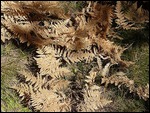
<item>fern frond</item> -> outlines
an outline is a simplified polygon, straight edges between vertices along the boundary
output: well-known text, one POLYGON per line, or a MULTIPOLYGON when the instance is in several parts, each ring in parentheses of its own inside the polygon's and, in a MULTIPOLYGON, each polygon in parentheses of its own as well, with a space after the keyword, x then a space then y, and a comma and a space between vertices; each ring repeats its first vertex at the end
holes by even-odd
POLYGON ((46 26, 45 33, 47 30, 47 34, 48 36, 46 37, 54 37, 59 38, 60 41, 62 41, 66 40, 62 37, 65 37, 66 38, 67 37, 66 34, 70 34, 74 32, 74 28, 72 27, 67 27, 67 25, 71 23, 70 19, 65 19, 67 20, 57 20, 53 21, 53 20, 50 22, 44 24, 48 24, 44 26, 46 26), (60 38, 61 36, 62 38, 60 38), (63 38, 63 40, 61 39, 63 38), (64 36, 63 35, 64 33, 64 36))
POLYGON ((130 25, 130 21, 126 19, 122 10, 122 3, 119 1, 117 1, 116 8, 115 12, 116 11, 115 15, 116 13, 117 16, 116 23, 121 27, 124 29, 128 30, 129 29, 135 29, 135 30, 139 28, 135 27, 134 28, 134 23, 131 23, 130 25))
POLYGON ((39 48, 37 52, 39 55, 36 56, 39 58, 35 58, 36 61, 40 69, 40 73, 41 75, 45 75, 47 74, 51 76, 53 78, 58 78, 67 76, 70 72, 67 68, 63 67, 60 67, 60 63, 61 65, 59 58, 58 61, 55 57, 55 53, 54 49, 49 46, 48 48, 46 45, 46 47, 40 50, 39 48), (54 68, 51 68, 52 67, 54 68))
MULTIPOLYGON (((79 51, 75 50, 77 51, 73 50, 68 49, 70 50, 66 49, 68 48, 64 48, 57 46, 53 47, 51 46, 55 51, 56 52, 55 56, 64 60, 68 63, 71 64, 69 63, 74 63, 85 60, 87 62, 88 62, 92 61, 95 55, 94 54, 92 51, 93 50, 88 49, 90 50, 77 50, 79 51)), ((47 47, 49 48, 48 45, 47 47)), ((90 46, 89 48, 91 48, 90 46)))
POLYGON ((1 38, 2 42, 6 43, 4 42, 7 40, 9 40, 13 38, 11 33, 7 32, 7 30, 2 24, 1 26, 1 38))
POLYGON ((142 23, 150 21, 149 20, 149 11, 143 9, 141 5, 138 9, 137 3, 138 2, 136 2, 132 4, 129 2, 130 7, 129 8, 125 14, 126 15, 124 15, 126 19, 127 17, 127 19, 136 23, 142 23))
POLYGON ((89 84, 90 85, 94 85, 95 80, 97 72, 96 73, 95 68, 92 68, 90 72, 89 71, 89 76, 86 76, 87 79, 85 79, 85 82, 89 84))
POLYGON ((129 87, 131 92, 133 92, 133 86, 134 88, 133 84, 134 86, 134 81, 127 78, 127 76, 123 76, 126 74, 122 72, 118 72, 113 75, 107 78, 107 77, 102 78, 102 83, 106 83, 106 86, 109 84, 107 83, 116 84, 114 85, 119 87, 123 84, 124 84, 128 87, 129 87))
POLYGON ((116 31, 112 28, 110 29, 109 30, 107 34, 107 37, 111 39, 118 39, 122 40, 124 38, 120 36, 119 33, 115 32, 116 31))
POLYGON ((115 13, 117 16, 116 23, 120 26, 118 27, 122 27, 124 29, 128 29, 126 30, 130 29, 135 30, 144 28, 139 24, 141 23, 148 22, 149 20, 149 12, 141 8, 143 7, 141 5, 138 9, 137 6, 137 2, 136 2, 133 4, 132 4, 129 2, 122 2, 118 1, 116 7, 116 11, 115 9, 116 13, 115 13), (122 10, 123 8, 127 10, 124 11, 122 10), (126 7, 128 8, 125 8, 126 7))
POLYGON ((68 54, 68 59, 73 63, 78 62, 84 60, 86 60, 86 62, 91 62, 89 61, 93 60, 94 54, 90 52, 78 51, 79 52, 74 52, 69 55, 68 54))
POLYGON ((70 102, 69 98, 66 98, 65 94, 62 92, 57 93, 49 90, 43 89, 42 90, 40 93, 38 93, 31 95, 31 101, 30 99, 31 106, 33 106, 35 110, 39 111, 38 110, 45 112, 59 112, 66 111, 70 111, 70 102))
POLYGON ((129 79, 126 75, 125 77, 125 73, 121 72, 118 72, 109 77, 106 77, 102 78, 102 80, 101 84, 105 83, 106 88, 108 85, 109 84, 116 84, 114 85, 119 87, 118 88, 122 85, 124 85, 128 88, 129 88, 130 93, 135 92, 133 93, 137 93, 139 97, 141 97, 145 100, 147 100, 149 97, 149 88, 148 84, 145 88, 140 86, 139 87, 135 87, 134 81, 129 79))
MULTIPOLYGON (((56 111, 61 112, 71 111, 75 110, 82 111, 92 111, 92 112, 100 110, 113 101, 106 98, 102 86, 95 85, 97 75, 100 74, 101 84, 105 83, 105 87, 109 84, 114 84, 119 87, 122 85, 128 87, 130 92, 136 93, 142 98, 146 100, 149 96, 149 86, 135 88, 134 81, 129 79, 123 72, 119 72, 112 75, 110 73, 111 66, 116 64, 122 67, 128 67, 132 62, 125 61, 120 58, 126 48, 117 45, 113 42, 107 39, 106 35, 111 36, 119 37, 117 33, 115 34, 117 27, 114 29, 110 29, 112 22, 112 17, 113 13, 112 6, 99 4, 98 2, 88 2, 87 7, 83 8, 82 12, 70 14, 66 14, 63 8, 59 3, 61 2, 25 1, 27 2, 21 1, 14 2, 8 1, 2 1, 2 22, 1 20, 2 27, 2 41, 8 40, 14 36, 13 38, 19 38, 21 43, 27 42, 27 46, 31 44, 37 47, 36 55, 34 58, 39 69, 35 74, 27 70, 21 71, 19 76, 21 80, 17 85, 13 86, 17 91, 24 101, 27 97, 28 105, 36 111, 52 112, 56 111), (81 74, 82 69, 72 72, 69 66, 84 62, 89 64, 92 60, 94 63, 89 65, 88 69, 92 67, 91 71, 86 71, 81 74), (80 73, 82 77, 80 81, 80 73), (96 65, 97 60, 97 67, 96 65)), ((130 6, 131 7, 126 14, 123 10, 123 2, 118 1, 115 10, 116 18, 115 22, 118 24, 118 28, 125 29, 139 29, 140 27, 136 26, 136 22, 134 22, 132 17, 126 15, 132 10, 136 10, 138 15, 147 15, 147 12, 142 9, 142 7, 138 8, 136 3, 130 6)), ((143 22, 148 17, 141 18, 143 22)))
POLYGON ((22 98, 22 100, 26 99, 28 96, 28 102, 29 106, 34 107, 32 108, 36 111, 40 110, 41 111, 47 111, 51 112, 56 111, 70 111, 71 107, 71 101, 64 92, 67 90, 70 83, 69 81, 61 79, 59 80, 54 77, 55 78, 50 79, 49 80, 48 75, 45 75, 37 74, 35 77, 31 72, 27 71, 22 71, 20 72, 24 79, 26 80, 21 82, 21 83, 16 84, 18 85, 11 87, 16 90, 22 98))
POLYGON ((2 7, 1 8, 2 13, 9 15, 16 16, 17 15, 24 16, 25 14, 23 11, 22 6, 20 2, 6 1, 2 1, 1 4, 2 7))
POLYGON ((123 47, 115 45, 114 42, 110 41, 107 39, 108 40, 102 39, 95 39, 95 42, 97 42, 99 47, 100 48, 97 50, 101 50, 97 53, 99 53, 99 56, 106 56, 110 59, 112 64, 120 64, 124 66, 128 66, 127 67, 134 62, 131 62, 125 61, 121 59, 121 55, 125 49, 123 47))
POLYGON ((26 1, 28 2, 23 1, 17 2, 5 1, 3 2, 2 3, 2 12, 6 14, 16 16, 16 15, 19 16, 19 15, 21 16, 25 16, 30 21, 47 20, 48 18, 46 14, 50 13, 49 14, 49 16, 52 16, 58 18, 68 18, 65 14, 64 10, 61 6, 60 8, 59 2, 47 2, 37 1, 39 2, 31 1, 26 1))
POLYGON ((145 101, 149 99, 149 84, 148 84, 144 87, 138 86, 140 87, 136 88, 136 92, 141 99, 142 97, 145 101))
POLYGON ((44 43, 48 43, 52 42, 50 41, 51 39, 44 40, 42 36, 39 34, 37 30, 41 28, 38 28, 34 26, 35 25, 29 23, 27 24, 21 25, 17 23, 12 22, 14 21, 13 18, 8 19, 10 20, 9 22, 7 18, 7 21, 3 21, 4 26, 7 27, 8 31, 9 29, 11 33, 15 36, 19 38, 21 43, 28 42, 28 45, 33 44, 38 46, 42 46, 44 43), (45 42, 46 41, 48 42, 45 42))
POLYGON ((44 84, 43 87, 47 88, 48 86, 49 88, 50 89, 57 92, 58 91, 66 91, 67 90, 69 85, 71 82, 67 80, 63 79, 60 79, 60 80, 53 78, 55 79, 52 79, 44 84))
POLYGON ((19 83, 21 84, 14 84, 14 85, 9 88, 11 88, 15 90, 16 90, 19 95, 19 97, 21 98, 21 102, 22 101, 27 98, 26 97, 26 96, 30 96, 30 90, 31 92, 32 88, 30 88, 28 84, 24 83, 19 83))
POLYGON ((104 95, 103 96, 101 89, 102 91, 101 87, 94 85, 88 89, 86 89, 82 92, 84 92, 84 102, 79 105, 78 108, 80 110, 82 111, 80 112, 94 112, 101 109, 106 106, 106 105, 111 103, 112 101, 105 98, 104 95))

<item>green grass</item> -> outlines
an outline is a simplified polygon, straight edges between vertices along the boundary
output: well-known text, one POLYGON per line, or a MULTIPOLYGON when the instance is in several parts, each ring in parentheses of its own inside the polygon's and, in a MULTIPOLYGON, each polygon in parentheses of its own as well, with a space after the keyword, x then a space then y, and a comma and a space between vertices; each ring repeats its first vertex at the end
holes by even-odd
POLYGON ((142 100, 137 100, 133 98, 128 99, 125 97, 120 96, 116 96, 116 98, 114 104, 115 108, 117 112, 141 112, 145 111, 145 107, 142 100))
POLYGON ((149 110, 148 106, 149 102, 139 98, 138 96, 132 93, 133 94, 129 93, 129 90, 128 92, 127 87, 122 86, 118 89, 117 87, 114 87, 114 85, 109 85, 109 88, 108 86, 107 91, 105 95, 110 98, 111 98, 112 102, 113 101, 110 105, 109 111, 112 112, 144 112, 149 110))
POLYGON ((122 36, 125 38, 121 41, 119 42, 122 44, 129 44, 133 43, 133 45, 123 53, 122 58, 123 59, 133 61, 135 64, 130 67, 129 67, 127 75, 129 78, 133 79, 138 86, 141 85, 147 85, 145 84, 149 83, 149 37, 149 28, 147 28, 143 30, 133 31, 123 31, 122 34, 122 36))
POLYGON ((129 77, 134 80, 137 85, 143 85, 141 86, 145 85, 144 86, 148 83, 149 83, 149 45, 147 43, 143 44, 141 47, 135 46, 137 47, 132 48, 132 50, 128 50, 125 55, 126 55, 127 59, 132 59, 130 60, 135 62, 135 64, 130 67, 128 73, 127 72, 128 77, 129 77))
POLYGON ((1 45, 1 110, 4 112, 27 112, 32 111, 25 107, 20 103, 19 98, 14 90, 10 89, 10 87, 12 84, 17 82, 16 77, 18 69, 19 70, 23 68, 24 68, 24 64, 26 61, 27 57, 27 53, 22 51, 20 48, 16 48, 10 41, 10 43, 3 45, 1 45))

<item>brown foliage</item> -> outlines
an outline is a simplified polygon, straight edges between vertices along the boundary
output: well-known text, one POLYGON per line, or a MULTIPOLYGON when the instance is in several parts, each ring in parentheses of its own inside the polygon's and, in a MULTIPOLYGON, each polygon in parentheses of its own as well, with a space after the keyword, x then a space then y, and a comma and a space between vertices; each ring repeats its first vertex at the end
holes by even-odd
MULTIPOLYGON (((8 39, 15 38, 19 38, 21 43, 27 42, 27 45, 34 45, 38 48, 37 50, 37 54, 34 58, 40 70, 39 72, 33 74, 33 73, 27 70, 19 72, 20 78, 23 78, 25 80, 11 87, 17 90, 21 99, 27 101, 28 106, 33 107, 35 111, 71 111, 75 104, 78 111, 95 111, 100 109, 104 107, 108 104, 112 102, 105 97, 101 86, 95 85, 95 79, 98 73, 102 76, 102 83, 106 83, 106 87, 109 83, 113 84, 114 83, 119 87, 124 84, 128 87, 131 92, 135 92, 141 97, 146 100, 149 96, 149 85, 145 89, 141 87, 135 89, 134 81, 129 79, 120 72, 120 73, 110 75, 109 71, 112 65, 116 64, 123 67, 129 67, 132 62, 122 60, 121 57, 122 53, 127 49, 117 45, 113 42, 108 39, 108 36, 113 36, 118 37, 114 30, 117 29, 130 29, 137 30, 143 28, 135 25, 138 23, 147 21, 147 16, 148 12, 141 8, 137 8, 136 3, 132 4, 127 13, 121 10, 125 7, 123 7, 122 2, 118 1, 115 7, 108 5, 103 5, 96 2, 87 2, 87 6, 80 12, 72 14, 66 14, 64 9, 59 2, 37 1, 15 1, 17 2, 9 1, 1 1, 2 8, 1 9, 2 13, 1 20, 1 39, 4 43, 8 39), (73 96, 71 95, 73 91, 70 87, 70 83, 74 83, 76 81, 70 80, 74 74, 70 69, 70 67, 62 64, 75 64, 79 62, 86 61, 86 63, 90 63, 93 59, 97 59, 97 67, 92 68, 89 72, 84 81, 81 92, 80 91, 78 95, 82 92, 83 100, 73 101, 73 96), (134 17, 133 10, 137 12, 135 13, 140 17, 140 21, 134 21, 134 17), (113 18, 118 26, 116 28, 112 28, 112 24, 113 18), (107 60, 107 63, 103 63, 107 60)), ((125 2, 127 6, 130 4, 125 2)))

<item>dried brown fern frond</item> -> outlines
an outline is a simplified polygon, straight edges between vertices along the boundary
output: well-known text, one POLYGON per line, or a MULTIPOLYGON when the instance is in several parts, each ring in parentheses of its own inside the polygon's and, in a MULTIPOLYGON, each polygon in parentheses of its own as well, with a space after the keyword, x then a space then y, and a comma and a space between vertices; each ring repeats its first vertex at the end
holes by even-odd
POLYGON ((113 101, 109 100, 105 97, 104 90, 103 86, 94 85, 96 84, 95 79, 99 70, 98 68, 94 67, 90 70, 88 77, 87 75, 85 80, 86 84, 85 82, 85 88, 84 88, 82 93, 83 93, 84 100, 82 101, 81 102, 78 106, 78 111, 85 112, 91 112, 100 111, 107 105, 113 101))
POLYGON ((127 67, 132 64, 133 64, 133 62, 125 61, 121 59, 121 55, 126 48, 125 49, 121 47, 116 45, 112 42, 108 40, 103 39, 99 38, 101 39, 95 39, 91 40, 94 41, 91 43, 98 43, 98 48, 93 45, 89 46, 88 47, 88 48, 76 51, 65 49, 61 49, 63 48, 56 47, 57 54, 59 57, 63 57, 64 60, 68 63, 73 63, 81 61, 86 60, 86 62, 89 62, 93 60, 93 58, 100 57, 103 59, 106 59, 106 58, 110 60, 112 64, 118 64, 123 66, 127 66, 127 67), (105 55, 105 58, 104 57, 105 55))
MULTIPOLYGON (((19 38, 21 43, 27 42, 29 46, 31 44, 39 47, 36 52, 37 54, 34 58, 39 69, 39 71, 33 74, 29 71, 22 71, 20 76, 23 80, 17 85, 13 88, 17 90, 23 100, 27 98, 28 104, 29 106, 34 108, 35 111, 45 111, 49 112, 56 111, 72 111, 73 108, 79 111, 94 111, 99 110, 104 107, 113 101, 106 99, 103 91, 103 87, 95 85, 95 79, 99 73, 102 77, 102 83, 106 83, 106 85, 115 83, 119 87, 123 84, 128 87, 131 92, 137 92, 138 95, 145 99, 148 98, 147 88, 144 90, 140 88, 134 88, 134 82, 123 75, 123 73, 117 73, 109 77, 110 73, 109 73, 111 66, 116 64, 120 66, 128 66, 133 63, 121 59, 122 54, 126 48, 118 46, 111 41, 107 39, 106 34, 109 34, 110 27, 112 22, 112 17, 113 11, 111 6, 99 4, 96 2, 89 2, 87 7, 83 8, 82 12, 76 13, 71 15, 65 14, 58 2, 47 2, 37 1, 23 2, 2 2, 2 9, 4 16, 3 21, 2 19, 3 32, 5 32, 5 29, 14 36, 19 38), (85 82, 81 83, 80 81, 77 76, 80 70, 76 72, 72 72, 69 66, 71 65, 75 65, 80 62, 90 63, 96 59, 97 63, 97 66, 94 65, 91 71, 85 72, 81 75, 85 82), (80 88, 74 83, 80 83, 80 88), (73 88, 71 85, 75 84, 73 88), (77 105, 79 107, 76 109, 77 105), (86 86, 84 89, 84 85, 86 86)), ((124 29, 134 29, 133 25, 128 22, 122 9, 121 2, 117 2, 116 11, 116 17, 117 15, 116 23, 124 29)), ((5 41, 5 38, 1 39, 5 41)))
POLYGON ((88 21, 87 28, 89 27, 92 31, 92 27, 93 28, 95 33, 93 34, 97 35, 100 34, 101 36, 101 38, 106 38, 106 32, 107 34, 109 27, 110 29, 110 25, 112 21, 111 15, 112 17, 112 8, 111 6, 98 4, 97 2, 89 2, 88 7, 86 7, 83 11, 89 18, 86 20, 88 21), (94 28, 95 25, 96 28, 94 28))
POLYGON ((118 72, 114 74, 109 77, 106 77, 102 78, 102 80, 101 84, 105 83, 106 88, 108 85, 109 84, 116 84, 114 85, 119 87, 118 88, 122 85, 124 85, 128 88, 129 88, 130 93, 135 92, 133 93, 137 93, 140 98, 142 97, 145 101, 146 100, 149 98, 149 86, 148 84, 145 88, 140 86, 139 87, 135 87, 134 80, 130 80, 126 75, 125 77, 125 73, 121 72, 118 72))
POLYGON ((65 39, 61 40, 61 37, 62 39, 65 35, 70 34, 74 32, 74 29, 72 25, 71 26, 71 22, 70 19, 65 19, 67 20, 56 20, 44 21, 43 24, 45 24, 44 28, 45 28, 44 32, 45 31, 47 30, 47 34, 45 34, 49 36, 47 37, 55 37, 62 41, 63 42, 64 40, 65 39))
POLYGON ((112 28, 110 29, 109 30, 107 34, 107 38, 112 39, 117 39, 122 40, 124 38, 122 37, 121 37, 119 33, 114 30, 116 29, 112 28))
POLYGON ((95 79, 97 75, 97 71, 96 68, 92 68, 90 72, 89 71, 89 76, 86 76, 85 82, 90 86, 95 84, 95 79))
POLYGON ((140 86, 136 88, 136 92, 141 99, 142 97, 145 101, 149 99, 149 84, 148 84, 144 87, 140 86))
POLYGON ((149 20, 149 11, 148 10, 144 10, 141 5, 138 9, 138 7, 137 2, 133 3, 129 2, 125 3, 128 5, 126 6, 130 6, 126 12, 124 16, 128 19, 128 20, 133 21, 136 23, 142 23, 150 21, 149 20))
POLYGON ((40 70, 38 73, 34 74, 28 70, 20 71, 19 78, 21 81, 17 84, 12 87, 14 89, 18 92, 23 101, 26 100, 26 103, 29 107, 34 109, 34 111, 39 111, 52 112, 56 111, 60 112, 67 111, 71 111, 71 100, 65 92, 69 89, 70 82, 67 79, 67 75, 70 75, 70 71, 65 67, 60 67, 61 63, 60 61, 56 59, 56 51, 51 47, 43 47, 45 48, 38 49, 37 52, 38 54, 36 59, 35 57, 35 59, 40 70))
POLYGON ((123 12, 122 11, 122 3, 119 1, 117 1, 116 8, 115 12, 116 11, 117 20, 116 18, 116 23, 121 27, 124 29, 128 29, 126 30, 131 29, 135 29, 137 28, 132 26, 135 24, 129 24, 129 22, 125 17, 123 12))
MULTIPOLYGON (((55 44, 67 47, 67 49, 76 50, 85 49, 92 45, 93 44, 97 43, 101 40, 97 40, 97 38, 106 38, 106 34, 109 28, 112 19, 111 18, 112 10, 111 6, 103 5, 95 3, 89 3, 88 7, 80 14, 76 14, 76 16, 74 17, 69 17, 72 19, 60 20, 55 20, 53 23, 53 20, 47 20, 43 22, 44 26, 43 27, 38 25, 40 22, 38 22, 32 21, 32 23, 24 24, 18 23, 18 21, 16 21, 14 16, 11 17, 11 21, 5 19, 4 24, 14 35, 19 37, 21 40, 21 42, 28 42, 28 45, 33 44, 39 46, 50 44, 52 43, 55 44), (29 26, 30 29, 26 30, 29 26), (25 34, 23 34, 23 31, 25 31, 25 34)), ((28 3, 21 2, 17 2, 13 4, 26 4, 30 8, 27 10, 30 10, 34 4, 39 7, 43 6, 43 8, 45 3, 40 2, 26 2, 28 3), (41 3, 41 6, 39 4, 41 3)), ((42 10, 44 9, 40 8, 36 10, 42 10)), ((6 16, 10 14, 4 13, 6 16)), ((25 18, 28 20, 28 17, 25 18)), ((42 20, 43 19, 39 20, 42 21, 42 20)))
POLYGON ((44 84, 43 87, 47 88, 48 86, 49 88, 50 89, 57 92, 57 91, 61 91, 66 92, 64 91, 68 90, 69 84, 70 86, 71 81, 69 81, 66 79, 67 80, 63 79, 56 79, 54 78, 44 84))
POLYGON ((33 24, 28 22, 29 23, 24 24, 20 24, 13 19, 15 18, 6 15, 5 18, 6 19, 2 21, 2 23, 7 30, 9 30, 6 32, 9 32, 14 36, 19 38, 21 43, 28 42, 28 44, 26 45, 28 45, 32 44, 37 46, 41 46, 45 43, 50 43, 53 41, 50 39, 45 39, 41 36, 39 32, 41 29, 41 28, 33 24))
POLYGON ((31 85, 35 92, 42 90, 41 89, 45 84, 46 83, 49 81, 48 78, 44 77, 41 77, 43 76, 37 73, 36 75, 32 74, 33 73, 27 70, 24 70, 19 72, 20 76, 20 78, 24 78, 25 79, 25 83, 28 83, 26 84, 31 85))
MULTIPOLYGON (((68 20, 60 22, 58 19, 67 19, 63 11, 62 7, 60 7, 59 2, 41 2, 43 1, 37 2, 31 2, 33 1, 25 2, 19 2, 3 1, 2 4, 2 10, 3 20, 1 21, 2 25, 6 28, 7 31, 5 32, 10 32, 11 34, 17 38, 19 38, 22 43, 27 42, 29 46, 31 44, 32 44, 39 47, 40 46, 41 48, 41 46, 53 43, 54 42, 50 39, 54 37, 53 34, 58 34, 72 32, 65 26, 68 24, 68 20), (45 24, 41 21, 47 21, 49 27, 42 27, 40 23, 45 24), (49 21, 53 20, 52 19, 52 18, 57 19, 57 22, 54 26, 54 23, 52 24, 51 25, 49 21), (53 31, 49 30, 52 29, 53 31)), ((61 37, 60 36, 60 35, 56 35, 55 38, 61 37)), ((7 36, 6 39, 8 39, 7 36)), ((10 36, 9 40, 11 38, 10 36)))
POLYGON ((56 52, 52 47, 48 46, 44 47, 42 49, 38 49, 37 52, 39 55, 38 54, 36 59, 35 57, 35 59, 40 69, 40 73, 41 75, 45 75, 47 74, 51 76, 53 78, 57 78, 64 77, 70 74, 70 73, 69 69, 68 69, 64 67, 60 67, 60 63, 61 65, 59 58, 57 61, 55 53, 56 52))
POLYGON ((115 13, 117 17, 116 22, 119 26, 120 27, 127 30, 130 29, 136 30, 138 29, 142 29, 143 27, 139 24, 137 23, 143 23, 148 20, 149 22, 149 12, 143 9, 142 8, 142 7, 137 8, 137 2, 136 2, 133 4, 132 5, 126 2, 117 1, 115 12, 115 13), (123 5, 129 8, 124 8, 128 11, 123 11, 123 7, 124 9, 123 5))
POLYGON ((85 62, 89 62, 93 60, 94 54, 91 52, 77 51, 79 52, 69 52, 71 53, 67 55, 67 57, 69 60, 70 61, 73 63, 85 60, 87 61, 85 62))
MULTIPOLYGON (((53 46, 45 46, 48 48, 53 48, 56 53, 56 56, 61 59, 65 60, 68 64, 76 63, 82 61, 84 61, 84 59, 87 63, 93 60, 94 56, 95 56, 93 52, 91 51, 93 50, 88 49, 90 50, 77 50, 79 51, 75 50, 77 51, 73 50, 68 49, 70 50, 67 49, 67 48, 55 45, 53 46)), ((90 46, 89 48, 91 48, 90 46)))
POLYGON ((35 93, 32 93, 30 102, 30 106, 34 107, 35 110, 40 111, 38 110, 45 112, 65 112, 70 111, 71 108, 69 107, 71 106, 70 99, 66 97, 66 95, 62 92, 54 92, 50 90, 42 89, 41 92, 37 93, 33 94, 35 93))
MULTIPOLYGON (((60 112, 65 111, 71 111, 71 101, 69 97, 65 94, 65 91, 68 90, 70 82, 66 79, 68 78, 60 78, 60 76, 58 74, 63 75, 60 73, 65 73, 67 72, 59 71, 57 73, 57 69, 60 67, 52 69, 51 68, 56 65, 56 67, 59 66, 60 63, 56 62, 54 63, 56 64, 50 63, 51 65, 46 69, 50 68, 52 71, 53 72, 41 73, 44 71, 41 71, 35 75, 33 74, 29 71, 20 71, 20 73, 19 77, 21 81, 17 84, 12 87, 14 89, 18 92, 23 101, 26 100, 27 105, 31 108, 32 108, 36 111, 43 111, 52 112, 56 111, 60 112), (56 72, 57 74, 55 74, 56 72), (55 76, 56 75, 58 76, 55 76)), ((42 50, 40 51, 39 49, 38 54, 40 54, 42 50)), ((52 61, 55 59, 50 59, 48 60, 52 61)), ((51 53, 55 51, 53 51, 51 50, 51 53)), ((56 54, 51 54, 53 55, 55 55, 56 54)), ((43 68, 39 69, 42 70, 43 68)), ((42 65, 41 63, 40 67, 42 65)), ((64 67, 63 71, 65 69, 64 67)), ((51 57, 54 58, 56 57, 51 57)), ((39 64, 38 60, 37 61, 39 64)))
POLYGON ((86 90, 85 88, 83 92, 84 94, 84 100, 85 101, 81 102, 82 103, 78 105, 78 110, 82 112, 94 112, 100 110, 108 104, 112 102, 111 100, 106 99, 102 93, 103 91, 101 87, 94 85, 88 88, 87 86, 86 90))
POLYGON ((28 99, 28 102, 30 97, 29 94, 30 96, 30 90, 31 92, 32 88, 30 88, 28 84, 24 83, 19 83, 21 84, 14 84, 14 85, 9 88, 11 88, 17 91, 17 93, 18 93, 21 100, 22 102, 24 99, 28 99), (28 96, 29 98, 27 98, 28 96))
POLYGON ((55 1, 57 2, 52 1, 54 2, 45 1, 47 2, 39 1, 26 1, 28 2, 22 1, 18 2, 8 1, 4 1, 1 3, 2 7, 2 13, 4 13, 8 15, 16 16, 20 15, 18 16, 24 16, 28 19, 27 20, 31 21, 35 21, 48 19, 46 14, 49 14, 49 16, 57 18, 67 18, 67 16, 65 14, 64 10, 59 3, 59 2, 55 1))
POLYGON ((2 13, 9 15, 13 15, 11 16, 16 15, 24 16, 25 15, 22 9, 20 2, 16 2, 18 3, 11 1, 2 1, 1 4, 2 7, 1 8, 2 13))
POLYGON ((10 40, 12 37, 11 33, 7 32, 7 30, 2 24, 1 26, 1 38, 2 42, 6 43, 5 42, 6 40, 10 40))
POLYGON ((40 91, 40 93, 43 88, 50 90, 57 91, 55 92, 60 91, 65 91, 69 85, 70 83, 69 81, 64 79, 52 78, 52 76, 48 75, 49 74, 45 75, 42 75, 37 73, 37 75, 33 75, 31 72, 26 70, 26 71, 24 70, 22 71, 20 71, 20 73, 19 77, 25 79, 25 81, 24 82, 28 85, 33 86, 31 87, 35 90, 33 91, 36 92, 40 91), (49 78, 51 77, 51 79, 49 78))
POLYGON ((127 66, 127 67, 132 64, 133 64, 133 62, 127 61, 122 60, 121 57, 121 56, 125 49, 126 51, 126 48, 124 48, 115 44, 113 43, 115 42, 110 41, 107 39, 103 39, 99 38, 101 39, 96 39, 93 41, 97 42, 99 50, 98 48, 98 54, 101 56, 105 56, 109 57, 109 60, 110 58, 112 64, 119 64, 123 66, 127 66))

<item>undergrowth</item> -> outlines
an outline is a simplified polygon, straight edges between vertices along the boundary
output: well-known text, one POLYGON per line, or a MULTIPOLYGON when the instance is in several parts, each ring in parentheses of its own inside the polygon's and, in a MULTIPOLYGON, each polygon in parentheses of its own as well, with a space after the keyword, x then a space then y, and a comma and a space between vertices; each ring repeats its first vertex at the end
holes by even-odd
POLYGON ((148 19, 149 12, 143 8, 138 6, 137 2, 87 2, 82 1, 58 2, 43 2, 2 2, 2 12, 1 16, 2 22, 1 31, 2 29, 1 40, 6 43, 1 45, 1 109, 5 112, 9 111, 13 112, 44 111, 64 111, 79 112, 83 111, 126 112, 144 112, 149 111, 149 32, 148 19), (139 19, 134 19, 136 14, 139 19), (12 42, 11 38, 16 38, 12 42), (16 93, 13 89, 14 89, 18 92, 16 93), (11 40, 8 42, 5 40, 11 40))

